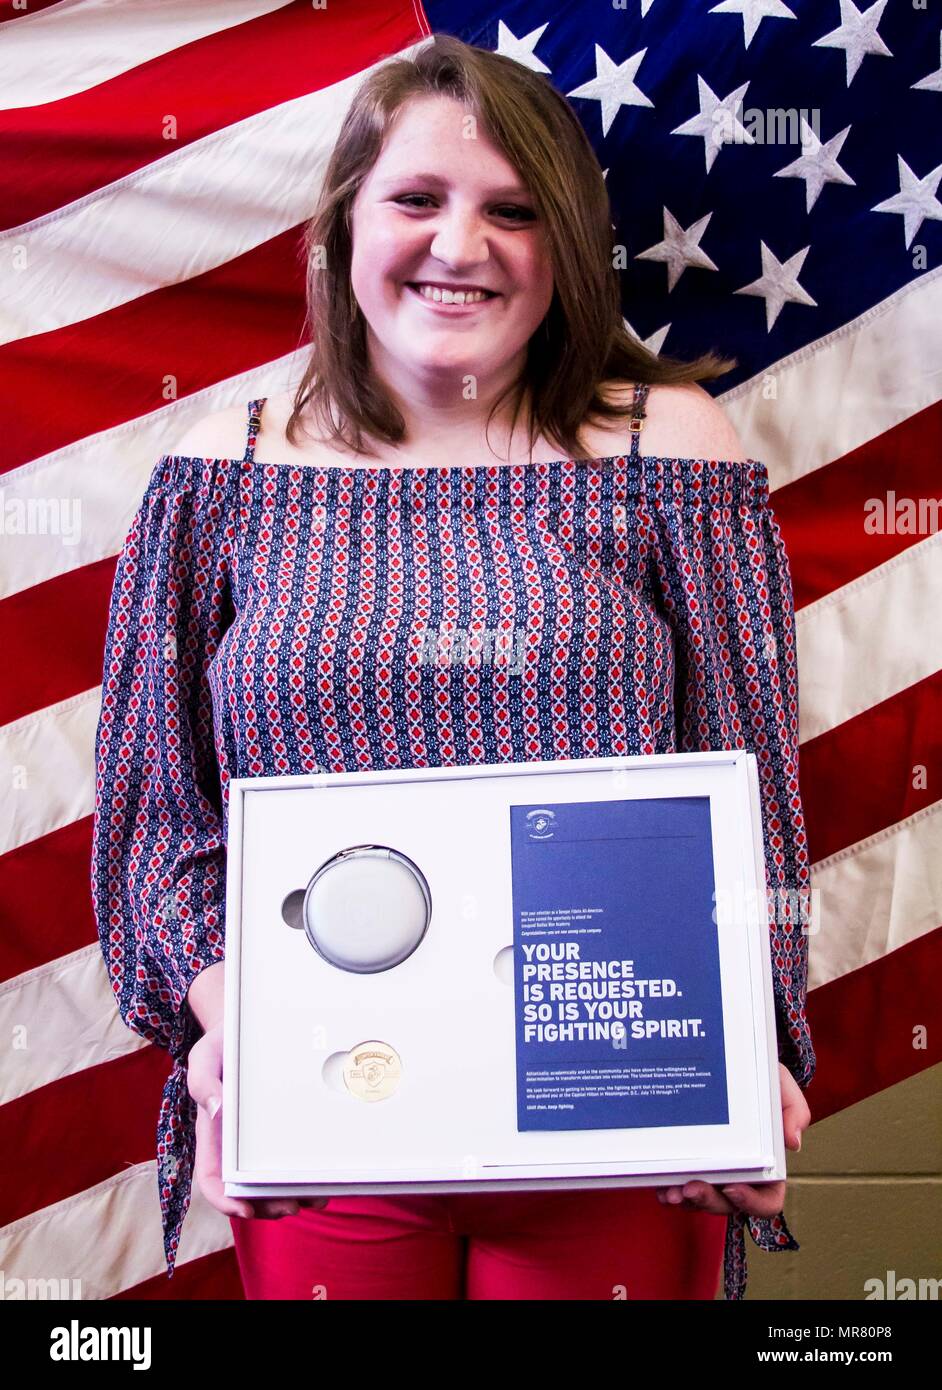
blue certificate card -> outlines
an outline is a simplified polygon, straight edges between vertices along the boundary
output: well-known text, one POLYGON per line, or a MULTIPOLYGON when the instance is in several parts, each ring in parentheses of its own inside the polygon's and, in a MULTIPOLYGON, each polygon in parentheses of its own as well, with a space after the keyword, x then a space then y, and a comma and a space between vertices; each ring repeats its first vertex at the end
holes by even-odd
POLYGON ((511 833, 518 1131, 635 1128, 728 1123, 728 1109, 709 798, 697 796, 510 806, 511 833))

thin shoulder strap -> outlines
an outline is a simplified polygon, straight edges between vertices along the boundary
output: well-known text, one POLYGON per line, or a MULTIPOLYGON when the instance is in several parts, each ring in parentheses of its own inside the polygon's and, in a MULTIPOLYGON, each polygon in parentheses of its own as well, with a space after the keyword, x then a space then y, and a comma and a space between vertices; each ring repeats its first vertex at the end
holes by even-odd
POLYGON ((256 441, 260 428, 262 410, 267 398, 259 398, 248 402, 248 419, 246 448, 243 461, 249 462, 253 461, 256 441))
POLYGON ((631 443, 630 458, 638 458, 640 454, 640 435, 646 416, 645 408, 649 387, 648 383, 635 383, 632 405, 632 417, 629 421, 629 429, 631 433, 631 443))

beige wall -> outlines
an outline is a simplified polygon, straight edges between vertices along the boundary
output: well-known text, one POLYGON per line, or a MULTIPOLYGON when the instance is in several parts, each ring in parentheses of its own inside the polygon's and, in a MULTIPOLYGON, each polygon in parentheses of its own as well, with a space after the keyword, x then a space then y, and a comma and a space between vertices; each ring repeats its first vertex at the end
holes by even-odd
POLYGON ((815 1124, 813 1116, 799 1155, 789 1154, 785 1217, 801 1251, 770 1253, 758 1250, 747 1233, 748 1299, 866 1299, 865 1281, 876 1277, 886 1282, 889 1269, 898 1278, 942 1280, 942 1066, 936 1066, 815 1124))

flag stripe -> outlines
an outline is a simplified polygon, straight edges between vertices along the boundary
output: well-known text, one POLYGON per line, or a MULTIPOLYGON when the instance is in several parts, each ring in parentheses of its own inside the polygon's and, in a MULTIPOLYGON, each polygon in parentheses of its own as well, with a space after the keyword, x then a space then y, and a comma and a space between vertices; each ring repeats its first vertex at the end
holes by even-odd
POLYGON ((811 880, 818 899, 808 978, 809 988, 816 988, 862 968, 938 927, 942 915, 942 801, 937 801, 906 819, 814 866, 811 880), (853 923, 856 931, 848 932, 847 923, 853 923))
POLYGON ((935 673, 942 665, 942 626, 936 619, 942 605, 942 531, 907 548, 888 562, 797 613, 798 659, 801 685, 800 734, 802 744, 935 673))
POLYGON ((0 981, 7 981, 97 941, 97 930, 92 909, 90 888, 92 821, 90 815, 63 826, 48 835, 31 840, 0 858, 0 901, 3 905, 4 929, 0 936, 0 981), (42 882, 44 891, 37 895, 36 884, 42 882), (69 911, 62 911, 63 902, 69 905, 69 911))
MULTIPOLYGON (((156 1196, 156 1160, 126 1168, 88 1190, 43 1208, 0 1228, 0 1267, 8 1278, 55 1274, 56 1278, 81 1278, 83 1299, 105 1299, 165 1272, 160 1225, 160 1211, 156 1196)), ((180 1263, 225 1249, 233 1243, 228 1218, 208 1204, 195 1184, 190 1208, 183 1228, 178 1259, 180 1263)))
MULTIPOLYGON (((134 67, 142 66, 208 37, 222 36, 229 27, 241 26, 269 11, 285 7, 291 0, 202 0, 196 6, 175 0, 124 0, 117 6, 95 0, 77 0, 42 12, 24 14, 22 23, 6 32, 0 55, 0 109, 18 108, 21 114, 99 86, 120 90, 116 79, 134 67)), ((243 32, 236 37, 244 43, 256 37, 243 32)), ((101 124, 85 128, 102 130, 101 124)))
POLYGON ((0 348, 0 369, 19 407, 6 428, 4 458, 6 469, 156 409, 168 396, 191 395, 226 376, 239 374, 297 349, 304 323, 303 274, 295 228, 183 284, 170 286, 77 325, 31 338, 28 353, 21 346, 0 348), (109 362, 134 361, 134 372, 111 377, 109 362), (55 384, 55 410, 48 409, 50 382, 55 384), (66 375, 60 370, 63 360, 74 364, 66 375), (179 333, 182 322, 188 325, 186 334, 179 333))
POLYGON ((58 1080, 145 1046, 138 1035, 132 1034, 113 1006, 110 984, 97 937, 94 943, 7 981, 0 991, 0 1019, 5 1037, 16 1039, 0 1081, 0 1103, 5 1105, 58 1080))
MULTIPOLYGON (((190 426, 208 414, 237 404, 244 408, 259 374, 251 367, 246 373, 217 381, 213 386, 165 406, 153 413, 90 436, 22 466, 6 476, 0 485, 5 506, 4 569, 0 579, 0 596, 4 599, 88 564, 116 560, 159 456, 174 449, 190 426), (18 535, 9 522, 14 515, 28 517, 31 508, 38 517, 51 499, 59 501, 60 516, 66 516, 63 501, 79 508, 81 523, 70 544, 37 543, 35 527, 18 535)), ((282 391, 298 380, 309 350, 302 349, 264 367, 269 392, 282 391)))
POLYGON ((354 90, 365 74, 358 73, 327 88, 278 105, 167 154, 163 158, 48 215, 7 229, 0 236, 4 270, 3 316, 0 320, 0 343, 65 328, 214 269, 301 224, 313 211, 324 164, 354 90))
MULTIPOLYGON (((249 21, 149 59, 145 54, 105 85, 82 85, 73 96, 0 115, 0 135, 9 154, 0 173, 0 204, 4 227, 32 222, 94 195, 101 201, 101 191, 208 138, 228 139, 228 132, 261 113, 352 77, 357 80, 381 53, 381 39, 395 50, 420 38, 412 8, 401 2, 393 10, 375 0, 359 0, 366 19, 372 12, 378 23, 363 29, 358 43, 346 44, 339 37, 348 27, 342 8, 280 3, 263 7, 273 12, 249 21), (215 101, 206 104, 206 71, 213 72, 215 101), (246 81, 246 51, 251 51, 251 70, 257 81, 246 81), (99 131, 99 140, 88 140, 88 131, 99 131)), ((326 131, 313 123, 305 140, 294 140, 282 151, 303 158, 304 146, 320 146, 326 131)), ((146 36, 156 35, 162 47, 171 40, 175 25, 164 20, 165 0, 158 23, 146 36)), ((97 48, 73 53, 76 77, 87 71, 97 48)), ((201 6, 173 7, 188 17, 200 14, 201 6)), ((285 156, 273 145, 268 153, 276 162, 285 156)), ((272 193, 290 189, 288 180, 272 193)), ((267 119, 257 129, 272 128, 267 119)), ((302 178, 296 193, 305 193, 302 178)))
POLYGON ((100 686, 0 728, 0 766, 11 794, 0 801, 0 855, 94 813, 94 741, 101 699, 100 686))
MULTIPOLYGON (((117 559, 111 558, 69 572, 10 597, 0 604, 0 650, 19 653, 20 669, 18 682, 0 685, 0 725, 10 723, 37 710, 85 691, 101 674, 109 601, 117 559), (68 643, 62 643, 63 614, 71 617, 68 643)), ((35 547, 40 543, 35 536, 31 538, 35 547)))
POLYGON ((810 853, 818 863, 914 815, 937 801, 942 779, 942 726, 937 715, 942 701, 942 672, 938 671, 800 746, 800 781, 810 853))
POLYGON ((848 456, 881 433, 942 399, 942 337, 936 327, 942 320, 942 266, 930 270, 838 330, 817 339, 725 393, 722 400, 744 437, 755 443, 751 451, 767 464, 776 489, 814 473, 823 463, 848 456))
POLYGON ((817 1073, 806 1094, 814 1123, 942 1061, 942 1030, 929 1026, 938 1013, 938 981, 942 972, 942 927, 937 927, 879 960, 809 992, 809 1021, 818 1061, 817 1073))
POLYGON ((929 530, 941 528, 942 512, 942 403, 937 403, 878 436, 852 453, 776 491, 774 504, 787 544, 792 571, 796 607, 802 608, 882 564, 921 539, 920 533, 900 528, 921 525, 929 530))
POLYGON ((156 1119, 168 1070, 168 1056, 156 1048, 145 1045, 107 1064, 91 1066, 5 1104, 0 1111, 0 1152, 15 1156, 15 1174, 8 1172, 0 1190, 0 1225, 6 1225, 40 1209, 83 1192, 135 1163, 145 1164, 154 1154, 156 1119), (89 1113, 98 1117, 94 1128, 86 1123, 89 1113), (80 1144, 75 1143, 75 1135, 83 1136, 80 1144))

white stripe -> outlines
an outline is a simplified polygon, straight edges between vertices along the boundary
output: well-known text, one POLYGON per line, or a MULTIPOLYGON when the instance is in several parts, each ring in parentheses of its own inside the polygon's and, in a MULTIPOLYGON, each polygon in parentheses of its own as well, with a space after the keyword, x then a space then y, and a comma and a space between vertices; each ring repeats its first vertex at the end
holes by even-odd
POLYGON ((204 415, 263 396, 272 395, 298 384, 311 352, 307 347, 222 381, 153 412, 40 457, 0 477, 0 541, 4 560, 0 575, 0 599, 120 552, 159 455, 173 451, 185 432, 204 415), (37 534, 36 520, 47 516, 46 534, 37 534), (79 523, 77 527, 55 526, 56 509, 62 522, 79 523))
POLYGON ((0 1036, 8 1040, 5 1065, 0 1076, 0 1104, 5 1104, 57 1080, 152 1045, 122 1023, 109 982, 100 945, 96 942, 4 982, 0 989, 0 1036))
POLYGON ((828 731, 942 669, 942 626, 938 616, 942 608, 942 532, 936 532, 850 583, 798 611, 796 619, 800 692, 800 739, 803 743, 828 731))
POLYGON ((942 399, 942 335, 936 329, 942 318, 942 267, 919 277, 867 313, 719 397, 737 429, 747 454, 766 462, 772 489, 782 487, 849 453, 942 399))
POLYGON ((936 929, 942 924, 942 801, 937 801, 909 818, 843 851, 815 866, 811 880, 818 896, 819 915, 809 939, 809 988, 819 987, 865 966, 936 929))
POLYGON ((285 6, 289 0, 200 0, 200 4, 188 4, 183 0, 119 0, 63 0, 60 4, 4 24, 0 49, 0 109, 26 108, 69 97, 106 81, 173 50, 285 6))
POLYGON ((0 233, 1 299, 0 342, 10 341, 80 322, 169 285, 180 283, 222 265, 288 229, 299 226, 313 213, 325 166, 355 90, 367 76, 369 68, 331 86, 261 112, 177 150, 119 180, 43 217, 0 233))
MULTIPOLYGON (((155 1160, 133 1166, 76 1195, 32 1213, 0 1229, 0 1264, 7 1300, 17 1296, 10 1282, 16 1278, 80 1280, 79 1298, 89 1301, 109 1299, 165 1272, 155 1160)), ((191 1203, 182 1227, 177 1266, 231 1246, 233 1242, 228 1218, 208 1203, 195 1183, 191 1203)))
POLYGON ((94 744, 101 699, 100 686, 0 727, 0 777, 6 792, 0 800, 0 853, 7 852, 93 813, 95 784, 94 744))

